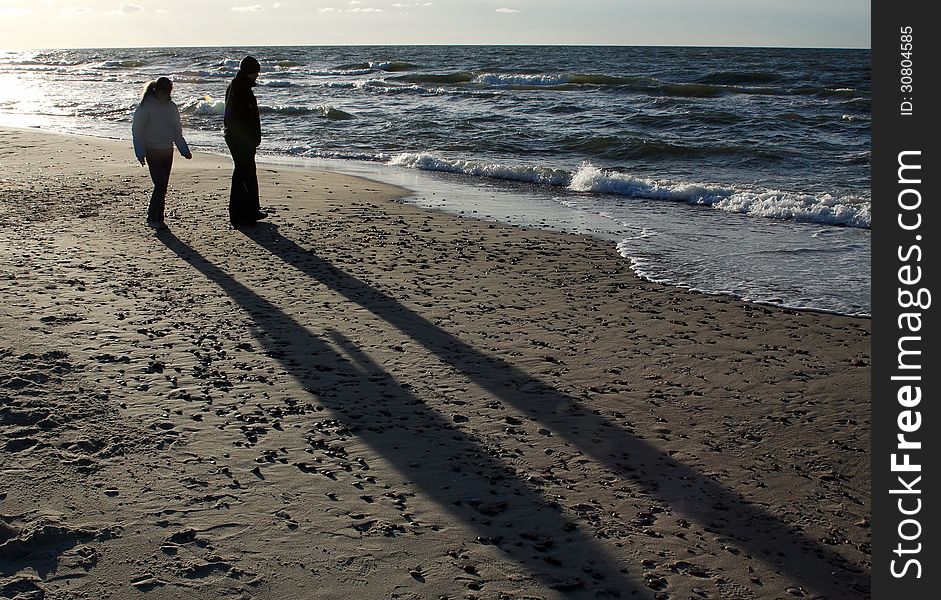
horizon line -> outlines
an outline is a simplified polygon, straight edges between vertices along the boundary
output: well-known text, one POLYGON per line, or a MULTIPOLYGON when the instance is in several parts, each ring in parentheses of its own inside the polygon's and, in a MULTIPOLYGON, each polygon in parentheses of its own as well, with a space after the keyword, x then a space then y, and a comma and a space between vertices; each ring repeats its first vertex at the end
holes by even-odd
POLYGON ((459 47, 464 46, 487 47, 549 47, 622 48, 712 48, 735 49, 773 49, 796 50, 872 50, 871 46, 812 46, 754 45, 690 44, 642 44, 574 43, 570 44, 530 43, 504 43, 500 44, 488 43, 401 43, 397 44, 389 43, 370 44, 360 43, 334 44, 292 44, 242 44, 172 45, 163 46, 145 45, 121 46, 77 46, 14 48, 0 48, 0 52, 71 50, 117 50, 178 48, 182 49, 201 48, 289 48, 340 47, 459 47))

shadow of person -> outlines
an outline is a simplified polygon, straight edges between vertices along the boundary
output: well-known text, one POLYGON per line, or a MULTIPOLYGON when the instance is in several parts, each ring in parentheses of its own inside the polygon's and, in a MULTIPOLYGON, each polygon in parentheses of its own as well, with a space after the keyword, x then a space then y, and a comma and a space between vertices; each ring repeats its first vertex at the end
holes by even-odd
POLYGON ((437 326, 387 293, 344 271, 281 234, 273 224, 268 223, 242 232, 250 239, 279 259, 389 323, 494 397, 539 422, 545 422, 547 415, 563 415, 547 424, 552 431, 620 477, 643 487, 647 493, 707 530, 733 540, 750 555, 805 586, 830 598, 859 597, 859 591, 847 589, 845 570, 857 576, 861 569, 827 546, 806 536, 798 529, 685 464, 678 461, 601 415, 595 413, 576 399, 552 387, 508 362, 484 353, 461 339, 437 326))
MULTIPOLYGON (((200 253, 168 231, 160 231, 157 238, 178 257, 216 285, 251 317, 262 334, 257 340, 306 390, 316 390, 318 401, 346 423, 346 429, 371 448, 463 526, 477 533, 476 542, 497 547, 508 557, 548 587, 570 595, 592 597, 652 597, 653 593, 628 574, 634 567, 611 557, 609 549, 566 517, 557 504, 517 477, 488 449, 443 417, 412 392, 410 383, 397 381, 338 331, 326 330, 327 337, 319 337, 264 297, 203 257, 200 253)), ((248 233, 265 237, 277 235, 271 225, 258 225, 248 233)), ((334 284, 345 287, 349 284, 342 278, 334 284)))

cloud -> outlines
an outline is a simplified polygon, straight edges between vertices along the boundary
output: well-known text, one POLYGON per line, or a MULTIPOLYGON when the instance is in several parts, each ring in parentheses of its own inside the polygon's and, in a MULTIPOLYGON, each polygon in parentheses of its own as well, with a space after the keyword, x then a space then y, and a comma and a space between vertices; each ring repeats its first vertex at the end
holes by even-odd
POLYGON ((506 8, 499 8, 495 10, 495 12, 505 14, 517 14, 523 12, 521 11, 516 9, 506 8))
POLYGON ((394 3, 390 5, 393 8, 397 8, 401 9, 408 8, 415 8, 428 7, 433 6, 433 2, 417 2, 415 3, 394 3))
POLYGON ((244 6, 232 7, 231 11, 241 13, 261 12, 265 10, 263 6, 255 4, 257 5, 244 6))
POLYGON ((24 8, 0 8, 0 17, 6 17, 21 16, 31 14, 32 12, 31 10, 24 8))

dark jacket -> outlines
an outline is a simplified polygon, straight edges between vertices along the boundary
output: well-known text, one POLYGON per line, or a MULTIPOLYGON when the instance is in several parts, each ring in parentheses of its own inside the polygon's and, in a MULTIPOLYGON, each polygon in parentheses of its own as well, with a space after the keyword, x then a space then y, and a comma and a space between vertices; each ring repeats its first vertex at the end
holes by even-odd
POLYGON ((256 84, 240 71, 226 89, 224 119, 226 141, 256 147, 261 144, 261 131, 259 111, 256 99, 252 89, 256 84))

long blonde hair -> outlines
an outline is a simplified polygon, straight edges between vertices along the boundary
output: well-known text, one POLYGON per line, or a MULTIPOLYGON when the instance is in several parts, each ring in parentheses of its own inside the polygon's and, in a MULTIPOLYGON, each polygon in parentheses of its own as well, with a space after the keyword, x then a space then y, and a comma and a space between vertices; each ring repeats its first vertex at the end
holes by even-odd
POLYGON ((173 85, 171 80, 166 77, 161 77, 156 80, 147 83, 141 95, 141 101, 145 100, 148 96, 154 96, 158 90, 165 90, 169 93, 172 89, 173 85))

